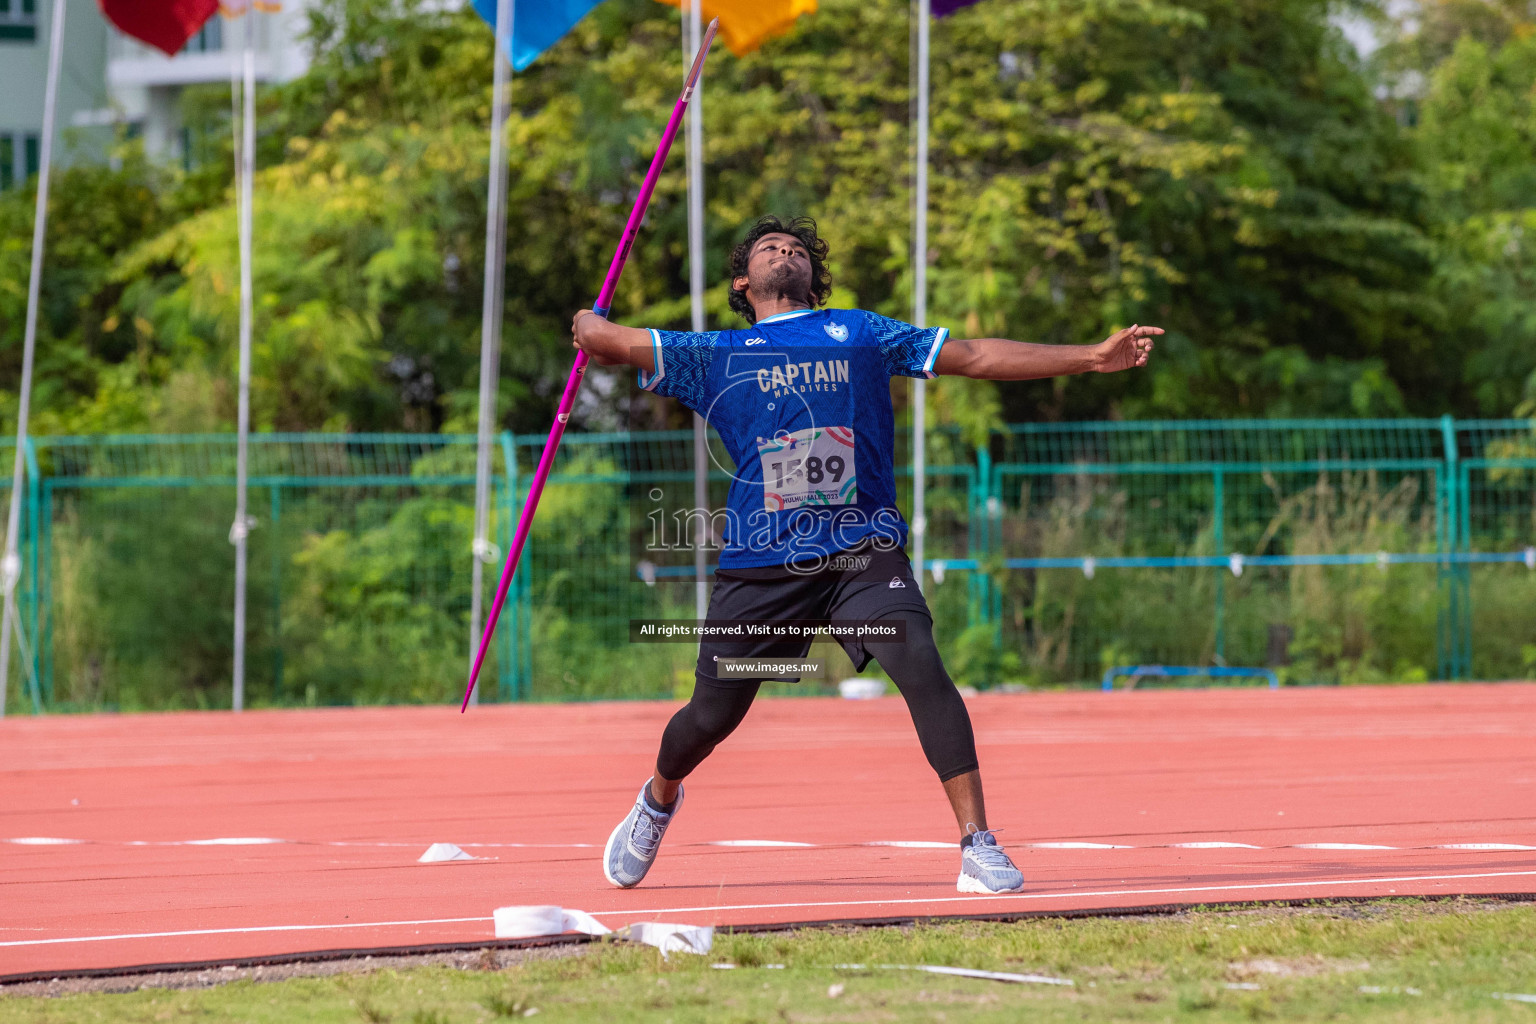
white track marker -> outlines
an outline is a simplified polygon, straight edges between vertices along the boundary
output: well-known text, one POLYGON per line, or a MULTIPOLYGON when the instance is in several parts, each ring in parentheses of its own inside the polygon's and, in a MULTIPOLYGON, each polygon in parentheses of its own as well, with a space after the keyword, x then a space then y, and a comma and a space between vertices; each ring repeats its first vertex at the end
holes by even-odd
POLYGON ((1395 850, 1400 848, 1392 846, 1345 843, 1313 843, 1311 844, 1292 844, 1289 848, 1300 849, 1325 850, 1395 850))
POLYGON ((453 843, 433 843, 418 859, 418 863, 440 863, 458 861, 471 861, 477 859, 453 843))
POLYGON ((1087 842, 1047 842, 1027 844, 1028 848, 1043 849, 1132 849, 1136 847, 1087 842))
POLYGON ((1432 847, 1436 849, 1482 851, 1525 851, 1536 850, 1536 846, 1499 843, 1467 843, 1465 844, 1454 844, 1432 847))
POLYGON ((789 841, 767 840, 724 840, 708 842, 702 845, 728 847, 769 848, 815 848, 817 844, 789 841))
POLYGON ((1170 844, 1168 848, 1197 849, 1218 849, 1223 848, 1259 850, 1264 848, 1254 845, 1234 842, 1210 841, 1208 842, 1194 842, 1170 844))

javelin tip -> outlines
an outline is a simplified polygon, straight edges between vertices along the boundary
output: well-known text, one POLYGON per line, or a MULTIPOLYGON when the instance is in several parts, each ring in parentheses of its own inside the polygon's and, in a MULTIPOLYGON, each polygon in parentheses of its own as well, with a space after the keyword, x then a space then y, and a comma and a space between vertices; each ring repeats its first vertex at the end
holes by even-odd
POLYGON ((693 86, 698 80, 718 30, 719 20, 717 16, 709 24, 704 31, 702 40, 686 79, 687 83, 683 101, 686 102, 693 86))

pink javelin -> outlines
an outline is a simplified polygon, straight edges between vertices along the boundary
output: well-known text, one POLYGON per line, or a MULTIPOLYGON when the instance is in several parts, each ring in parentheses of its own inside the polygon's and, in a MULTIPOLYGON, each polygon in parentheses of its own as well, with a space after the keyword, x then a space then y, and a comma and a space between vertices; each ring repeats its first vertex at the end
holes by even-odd
MULTIPOLYGON (((568 380, 513 538, 466 688, 461 713, 466 710, 493 634, 541 495, 568 422, 575 398, 589 361, 586 352, 579 352, 568 380)), ((710 22, 647 173, 594 307, 596 315, 607 318, 619 279, 639 230, 653 192, 698 80, 718 27, 718 17, 710 22)))

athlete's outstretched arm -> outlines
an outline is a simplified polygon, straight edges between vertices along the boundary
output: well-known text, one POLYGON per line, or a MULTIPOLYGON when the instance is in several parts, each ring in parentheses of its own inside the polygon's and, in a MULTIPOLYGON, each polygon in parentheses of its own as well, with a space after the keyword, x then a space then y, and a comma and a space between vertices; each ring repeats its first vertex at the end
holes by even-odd
POLYGON ((1153 348, 1153 337, 1165 333, 1160 327, 1133 325, 1094 345, 1052 345, 1028 343, 992 338, 948 341, 941 349, 933 370, 938 374, 997 380, 1018 380, 1046 378, 1092 372, 1113 372, 1145 365, 1153 348))
POLYGON ((654 355, 649 331, 613 323, 584 308, 575 315, 572 326, 573 346, 585 352, 593 361, 602 366, 632 365, 648 373, 654 372, 654 355))

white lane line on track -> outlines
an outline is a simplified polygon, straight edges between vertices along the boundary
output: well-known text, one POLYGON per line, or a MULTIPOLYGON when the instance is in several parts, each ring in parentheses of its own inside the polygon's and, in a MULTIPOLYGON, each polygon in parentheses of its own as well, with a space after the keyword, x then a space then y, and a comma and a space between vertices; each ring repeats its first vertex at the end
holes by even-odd
MULTIPOLYGON (((165 841, 96 840, 44 837, 0 838, 0 842, 22 845, 83 845, 149 847, 209 847, 226 846, 283 845, 372 848, 421 848, 423 841, 397 842, 373 841, 336 841, 304 840, 264 837, 244 837, 165 841)), ((599 848, 601 844, 579 843, 461 843, 456 845, 467 848, 507 848, 572 849, 599 848)))
POLYGON ((240 846, 285 844, 289 840, 263 837, 240 837, 238 838, 220 838, 186 841, 184 845, 193 846, 240 846))
POLYGON ((1517 871, 1443 875, 1403 876, 1246 884, 1175 888, 1139 889, 1010 894, 992 897, 972 896, 766 904, 706 906, 679 908, 646 908, 622 911, 625 915, 687 913, 739 910, 797 909, 803 908, 934 904, 968 902, 983 902, 1120 896, 1190 894, 1216 892, 1230 892, 1293 888, 1309 886, 1336 886, 1509 877, 1536 876, 1536 871, 1517 871))
MULTIPOLYGON (((1124 845, 1083 841, 1051 841, 1021 844, 1025 848, 1058 850, 1215 849, 1279 850, 1288 849, 1350 851, 1396 850, 1535 851, 1536 846, 1511 843, 1462 843, 1402 847, 1386 845, 1334 842, 1287 844, 1269 847, 1231 841, 1208 841, 1141 845, 1124 845)), ((425 842, 300 840, 266 837, 239 837, 168 841, 94 840, 46 837, 2 838, 0 842, 21 845, 78 845, 156 847, 201 847, 285 845, 361 848, 418 848, 425 842)), ((707 846, 745 848, 807 848, 885 847, 919 849, 955 849, 959 844, 951 842, 890 840, 851 843, 825 844, 765 839, 732 839, 681 844, 688 847, 707 846)), ((465 843, 456 844, 463 848, 500 849, 596 849, 602 844, 582 843, 465 843)))
POLYGON ((87 840, 45 837, 21 837, 6 840, 6 842, 21 845, 66 845, 85 844, 87 840))
POLYGON ((489 922, 494 919, 488 916, 461 918, 309 925, 284 925, 117 934, 0 942, 0 947, 34 946, 72 943, 232 934, 250 934, 276 932, 321 931, 366 928, 400 927, 458 923, 489 922))
MULTIPOLYGON (((1338 886, 1536 876, 1536 870, 1442 875, 1401 876, 1170 888, 1022 893, 993 896, 960 895, 956 897, 804 902, 594 911, 596 918, 620 916, 635 921, 642 915, 728 911, 948 904, 992 905, 1000 901, 1014 901, 1119 896, 1141 896, 1253 891, 1319 886, 1338 886)), ((288 925, 85 936, 0 942, 0 948, 121 940, 237 934, 400 927, 493 921, 489 916, 460 918, 351 923, 327 925, 288 925)))

